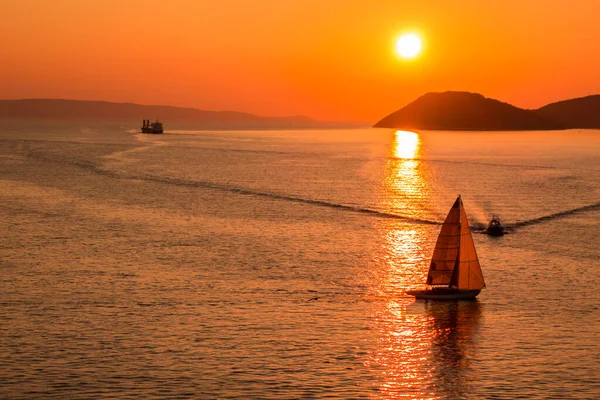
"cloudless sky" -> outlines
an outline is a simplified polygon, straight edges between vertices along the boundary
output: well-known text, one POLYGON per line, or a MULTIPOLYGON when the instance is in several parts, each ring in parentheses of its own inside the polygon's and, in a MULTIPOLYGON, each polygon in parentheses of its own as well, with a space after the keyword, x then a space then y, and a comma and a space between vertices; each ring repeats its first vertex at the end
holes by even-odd
POLYGON ((272 116, 305 115, 324 120, 345 120, 373 122, 429 91, 461 90, 472 91, 525 108, 536 108, 552 101, 600 93, 600 0, 425 0, 417 1, 383 0, 0 0, 0 99, 37 98, 61 98, 176 105, 211 110, 232 110, 272 116), (403 61, 394 54, 395 39, 408 30, 420 34, 424 42, 424 52, 415 60, 403 61))

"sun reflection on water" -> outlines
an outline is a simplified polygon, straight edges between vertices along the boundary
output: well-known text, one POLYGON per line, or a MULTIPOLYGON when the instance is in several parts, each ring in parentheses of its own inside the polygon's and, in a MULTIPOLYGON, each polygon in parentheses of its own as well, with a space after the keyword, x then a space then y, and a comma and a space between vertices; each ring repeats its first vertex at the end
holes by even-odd
POLYGON ((394 157, 399 158, 404 158, 411 159, 418 155, 420 148, 421 144, 421 140, 420 136, 416 133, 408 131, 397 130, 394 134, 394 140, 391 149, 394 157))
MULTIPOLYGON (((465 395, 469 384, 455 380, 465 380, 463 370, 467 366, 464 346, 477 322, 477 311, 460 307, 448 309, 416 302, 413 297, 404 296, 405 290, 422 285, 439 228, 434 226, 414 224, 392 219, 385 219, 380 222, 381 244, 373 264, 377 280, 373 290, 377 299, 372 318, 373 328, 377 336, 377 346, 365 366, 379 376, 377 398, 400 398, 433 399, 465 395)), ((422 141, 418 134, 406 131, 395 131, 389 148, 384 180, 384 196, 382 206, 401 215, 425 218, 430 214, 431 190, 432 182, 426 165, 422 161, 422 141)))
POLYGON ((379 394, 375 397, 386 398, 436 398, 427 388, 434 376, 432 371, 427 369, 426 360, 430 357, 431 345, 435 337, 435 330, 431 329, 433 322, 431 317, 422 312, 415 312, 414 298, 405 296, 404 292, 407 288, 418 286, 424 278, 423 273, 427 255, 423 250, 427 241, 429 226, 409 224, 401 221, 385 220, 382 224, 382 244, 376 266, 379 278, 375 290, 381 301, 377 303, 373 318, 378 344, 377 349, 371 358, 369 367, 378 373, 380 377, 379 394))
POLYGON ((394 132, 393 138, 389 150, 384 183, 388 210, 394 212, 413 217, 423 217, 422 206, 426 203, 422 201, 430 192, 428 179, 429 175, 424 172, 426 168, 421 161, 422 155, 422 141, 419 134, 412 132, 399 130, 394 132))

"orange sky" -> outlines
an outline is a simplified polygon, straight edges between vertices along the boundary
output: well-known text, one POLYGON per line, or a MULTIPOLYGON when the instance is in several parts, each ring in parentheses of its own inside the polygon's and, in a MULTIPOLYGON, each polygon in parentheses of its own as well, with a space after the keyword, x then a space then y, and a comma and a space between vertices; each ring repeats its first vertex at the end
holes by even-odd
POLYGON ((391 0, 43 0, 4 0, 0 4, 0 98, 70 98, 187 106, 203 109, 244 111, 262 115, 305 115, 324 120, 348 120, 373 122, 429 91, 462 90, 472 91, 520 106, 534 108, 556 100, 600 93, 600 0, 431 0, 413 1, 391 0), (406 30, 421 33, 426 51, 416 60, 402 61, 394 55, 395 38, 406 30))

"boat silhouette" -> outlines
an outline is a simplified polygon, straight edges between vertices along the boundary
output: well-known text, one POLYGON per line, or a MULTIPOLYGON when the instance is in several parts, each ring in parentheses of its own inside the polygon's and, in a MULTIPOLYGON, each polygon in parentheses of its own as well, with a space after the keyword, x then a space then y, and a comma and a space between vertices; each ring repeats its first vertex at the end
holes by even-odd
POLYGON ((449 212, 443 224, 434 249, 426 282, 427 288, 422 290, 413 290, 405 292, 419 299, 438 300, 467 300, 474 299, 486 285, 475 248, 468 221, 460 194, 449 212))
POLYGON ((483 232, 491 236, 501 236, 505 234, 506 232, 500 221, 498 216, 494 215, 493 215, 487 227, 483 232))
POLYGON ((151 123, 150 120, 143 119, 143 124, 141 128, 142 133, 146 133, 161 134, 163 133, 163 125, 158 119, 154 122, 151 123))

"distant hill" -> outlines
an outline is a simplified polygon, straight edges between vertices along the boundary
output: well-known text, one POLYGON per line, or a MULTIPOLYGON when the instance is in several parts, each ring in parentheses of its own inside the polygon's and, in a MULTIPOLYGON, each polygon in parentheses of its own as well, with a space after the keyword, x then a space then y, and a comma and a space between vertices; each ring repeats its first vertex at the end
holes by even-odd
POLYGON ((380 120, 374 127, 405 129, 446 130, 500 131, 511 130, 553 130, 567 128, 564 124, 530 110, 524 110, 503 102, 485 97, 477 93, 448 91, 441 93, 427 93, 404 107, 380 120))
POLYGON ((571 128, 575 128, 600 129, 600 94, 561 101, 549 104, 534 111, 539 114, 553 119, 571 128))
POLYGON ((158 118, 165 123, 165 129, 175 126, 182 126, 199 129, 293 129, 343 127, 350 126, 364 126, 365 124, 317 121, 304 116, 274 117, 264 117, 242 112, 228 111, 208 111, 196 109, 161 105, 143 105, 131 103, 118 103, 102 101, 91 101, 52 99, 24 99, 22 100, 0 100, 0 118, 28 119, 93 120, 128 120, 141 126, 143 119, 154 119, 158 118))

